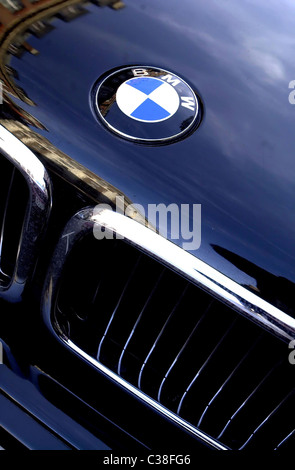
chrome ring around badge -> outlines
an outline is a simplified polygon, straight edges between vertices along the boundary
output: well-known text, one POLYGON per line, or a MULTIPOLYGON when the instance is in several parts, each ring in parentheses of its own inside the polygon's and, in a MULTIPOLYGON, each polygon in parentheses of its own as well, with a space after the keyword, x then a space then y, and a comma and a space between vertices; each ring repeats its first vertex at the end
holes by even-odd
POLYGON ((106 127, 121 137, 138 142, 151 143, 165 143, 181 139, 191 133, 195 128, 200 119, 200 108, 197 96, 190 86, 178 76, 163 69, 146 66, 123 68, 111 73, 98 82, 94 91, 94 105, 97 116, 106 127))

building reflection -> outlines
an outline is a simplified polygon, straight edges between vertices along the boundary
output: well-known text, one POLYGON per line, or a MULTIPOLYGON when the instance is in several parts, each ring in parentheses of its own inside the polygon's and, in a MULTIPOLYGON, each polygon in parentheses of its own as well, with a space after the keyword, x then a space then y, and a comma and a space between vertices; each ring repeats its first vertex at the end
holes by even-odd
POLYGON ((269 302, 273 305, 282 310, 294 318, 295 316, 295 310, 289 306, 294 305, 294 300, 295 284, 285 278, 276 276, 258 266, 237 254, 217 245, 211 245, 215 252, 231 263, 243 272, 252 277, 256 280, 257 285, 255 286, 243 285, 245 287, 269 302))
POLYGON ((116 94, 113 94, 112 97, 106 100, 102 103, 100 107, 100 111, 103 117, 107 117, 106 116, 114 103, 116 100, 116 94))
POLYGON ((35 36, 41 38, 45 35, 49 34, 56 26, 52 26, 52 19, 58 18, 65 22, 69 22, 75 20, 82 15, 89 13, 87 7, 90 3, 95 4, 98 8, 105 7, 109 7, 117 10, 124 7, 124 2, 116 0, 93 0, 92 2, 80 0, 0 0, 0 79, 2 83, 3 93, 3 97, 2 116, 6 117, 9 110, 12 114, 12 117, 16 117, 20 120, 41 129, 45 129, 41 122, 36 119, 12 100, 16 97, 32 107, 37 105, 16 82, 18 78, 17 71, 11 67, 10 62, 12 56, 20 58, 26 53, 34 55, 38 55, 39 51, 30 45, 30 36, 35 36))
MULTIPOLYGON (((21 59, 24 54, 38 55, 39 51, 30 45, 30 36, 41 38, 48 34, 58 26, 52 24, 52 19, 57 18, 65 22, 74 21, 82 15, 89 13, 87 7, 91 3, 99 8, 108 7, 117 10, 125 6, 122 1, 114 0, 95 0, 91 1, 71 0, 0 0, 0 79, 3 85, 3 102, 1 106, 0 123, 45 162, 47 168, 52 170, 82 192, 95 203, 105 203, 115 206, 116 202, 116 197, 121 196, 124 201, 124 207, 131 205, 132 201, 118 189, 92 172, 60 150, 42 135, 31 129, 29 125, 39 129, 47 130, 43 124, 32 115, 16 103, 15 98, 19 99, 31 106, 38 106, 17 84, 18 74, 10 64, 11 57, 17 57, 21 59)), ((139 212, 134 211, 133 218, 155 230, 139 212)))
MULTIPOLYGON (((105 100, 99 103, 99 105, 100 111, 103 117, 107 117, 106 116, 116 100, 116 94, 114 94, 113 89, 114 88, 110 88, 104 93, 106 94, 106 98, 101 98, 105 100)), ((149 76, 156 77, 160 77, 164 74, 163 73, 162 71, 153 70, 149 70, 149 76)))
MULTIPOLYGON (((85 167, 70 156, 60 150, 47 139, 43 136, 31 129, 19 120, 7 119, 2 117, 0 123, 9 131, 38 156, 41 157, 43 162, 46 162, 46 168, 51 170, 69 183, 74 187, 78 188, 80 192, 86 195, 88 199, 92 199, 95 204, 99 203, 108 204, 115 209, 118 197, 121 197, 124 205, 124 210, 134 202, 117 188, 85 167)), ((142 224, 154 231, 157 232, 156 228, 148 222, 144 214, 142 214, 134 208, 132 214, 132 218, 142 224)))
MULTIPOLYGON (((38 55, 39 51, 30 45, 30 37, 34 36, 41 39, 56 28, 58 23, 52 24, 52 19, 57 18, 65 22, 74 21, 81 16, 89 13, 87 7, 91 3, 99 8, 108 7, 118 10, 125 6, 122 1, 114 0, 94 0, 90 1, 72 0, 0 0, 0 79, 3 85, 3 102, 1 106, 0 123, 36 154, 40 156, 46 163, 47 168, 51 169, 96 202, 106 203, 115 206, 117 197, 122 196, 125 208, 132 204, 131 200, 116 188, 89 170, 53 145, 48 139, 31 129, 29 125, 33 126, 38 129, 46 130, 42 123, 16 103, 15 98, 19 99, 31 106, 38 106, 24 90, 17 85, 18 73, 10 64, 11 57, 22 59, 24 54, 38 55)), ((134 211, 133 218, 155 230, 139 212, 134 211)))

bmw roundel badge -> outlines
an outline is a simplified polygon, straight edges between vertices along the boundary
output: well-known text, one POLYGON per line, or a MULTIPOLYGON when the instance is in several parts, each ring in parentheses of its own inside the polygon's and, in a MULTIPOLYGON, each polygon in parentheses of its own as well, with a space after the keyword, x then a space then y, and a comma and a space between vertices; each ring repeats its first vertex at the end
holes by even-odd
POLYGON ((133 141, 148 143, 164 143, 182 138, 193 130, 199 122, 199 105, 197 96, 189 85, 179 77, 174 74, 160 68, 144 66, 137 66, 120 69, 108 75, 97 83, 94 90, 95 111, 99 118, 106 127, 120 136, 133 141))

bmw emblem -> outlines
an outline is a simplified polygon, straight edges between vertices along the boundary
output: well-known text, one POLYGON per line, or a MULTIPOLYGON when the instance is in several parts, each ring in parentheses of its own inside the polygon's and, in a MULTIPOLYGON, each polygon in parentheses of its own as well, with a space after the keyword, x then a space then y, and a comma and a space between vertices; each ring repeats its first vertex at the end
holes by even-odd
POLYGON ((108 75, 97 83, 94 89, 95 111, 101 122, 110 130, 124 138, 138 142, 149 143, 164 143, 181 139, 195 129, 200 120, 199 103, 196 94, 188 84, 175 74, 159 68, 144 66, 137 66, 120 69, 108 75))

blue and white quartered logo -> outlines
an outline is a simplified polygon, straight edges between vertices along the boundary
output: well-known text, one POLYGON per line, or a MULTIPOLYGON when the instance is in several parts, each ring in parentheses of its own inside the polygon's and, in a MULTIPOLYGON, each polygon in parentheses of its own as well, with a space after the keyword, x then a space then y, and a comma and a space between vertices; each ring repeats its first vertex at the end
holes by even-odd
POLYGON ((168 119, 174 115, 178 109, 180 104, 179 96, 176 90, 169 84, 157 78, 151 77, 137 77, 126 81, 118 89, 116 97, 117 103, 121 111, 133 119, 143 122, 159 122, 168 119))
POLYGON ((113 72, 98 83, 94 89, 95 97, 95 110, 101 122, 109 129, 121 137, 140 142, 161 144, 182 138, 192 132, 200 121, 198 98, 190 86, 178 76, 165 70, 155 67, 127 67, 113 72))

